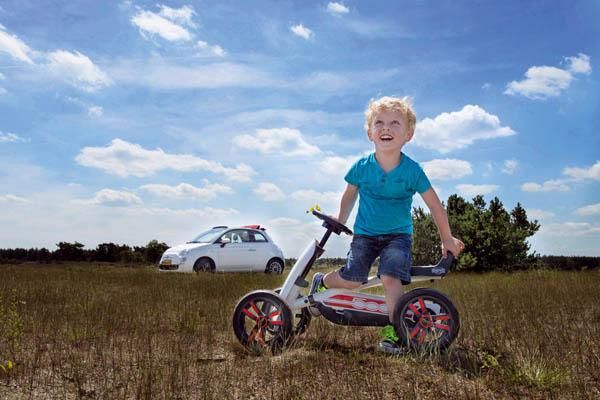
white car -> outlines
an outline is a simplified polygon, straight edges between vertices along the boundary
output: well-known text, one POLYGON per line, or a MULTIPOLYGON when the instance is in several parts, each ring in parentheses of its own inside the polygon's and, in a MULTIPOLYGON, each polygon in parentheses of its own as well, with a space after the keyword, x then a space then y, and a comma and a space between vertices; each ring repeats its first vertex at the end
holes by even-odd
POLYGON ((217 226, 200 234, 192 241, 170 248, 162 255, 159 265, 161 271, 195 272, 206 271, 219 271, 228 272, 251 271, 281 274, 284 268, 284 259, 282 251, 274 242, 264 229, 257 225, 250 225, 237 227, 217 226))

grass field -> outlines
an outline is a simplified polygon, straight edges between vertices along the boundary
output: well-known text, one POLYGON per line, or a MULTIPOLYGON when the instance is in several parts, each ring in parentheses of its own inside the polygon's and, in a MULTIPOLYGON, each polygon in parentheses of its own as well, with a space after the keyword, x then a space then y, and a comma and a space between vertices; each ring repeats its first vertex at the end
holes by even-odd
POLYGON ((451 296, 461 315, 461 333, 447 354, 434 356, 414 354, 393 358, 376 352, 377 329, 334 326, 322 319, 314 319, 306 334, 282 355, 257 357, 248 354, 237 344, 231 329, 231 313, 239 297, 254 289, 278 287, 284 278, 257 274, 160 274, 154 269, 83 265, 41 266, 0 266, 0 399, 189 399, 397 399, 427 399, 442 398, 477 399, 520 398, 547 399, 551 398, 600 399, 600 273, 539 271, 508 274, 493 273, 484 275, 452 274, 434 286, 451 296))

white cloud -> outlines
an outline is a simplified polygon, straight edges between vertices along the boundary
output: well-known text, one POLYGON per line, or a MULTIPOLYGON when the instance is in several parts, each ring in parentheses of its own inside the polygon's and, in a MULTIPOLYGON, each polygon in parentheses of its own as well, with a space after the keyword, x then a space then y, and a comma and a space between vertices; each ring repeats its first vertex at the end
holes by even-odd
POLYGON ((589 223, 585 222, 563 222, 565 223, 549 224, 541 225, 540 232, 541 233, 554 236, 570 237, 575 236, 581 236, 600 235, 600 226, 593 225, 589 223))
POLYGON ((575 210, 575 214, 582 216, 587 216, 600 215, 600 203, 597 203, 579 208, 575 210))
POLYGON ((279 201, 284 199, 285 195, 278 186, 272 183, 264 182, 259 184, 253 191, 253 192, 259 196, 265 201, 279 201))
POLYGON ((86 56, 78 52, 72 53, 68 51, 58 50, 47 54, 49 62, 48 67, 49 71, 57 76, 61 79, 70 83, 74 86, 86 91, 95 91, 111 84, 111 80, 106 73, 98 67, 86 56))
POLYGON ((559 68, 547 66, 535 66, 528 69, 526 73, 526 79, 519 81, 513 81, 508 84, 504 93, 510 95, 522 95, 532 99, 544 99, 550 97, 555 97, 568 88, 573 78, 570 72, 564 70, 559 68))
POLYGON ((298 220, 293 218, 284 217, 280 217, 278 218, 272 219, 267 222, 272 225, 285 226, 295 225, 299 225, 302 223, 298 220))
POLYGON ((196 42, 195 48, 200 49, 207 54, 219 57, 224 57, 226 54, 225 50, 220 46, 218 45, 210 45, 205 41, 200 40, 196 42))
MULTIPOLYGON (((315 204, 331 206, 338 206, 341 199, 342 193, 334 192, 330 191, 326 192, 319 192, 312 190, 299 190, 292 193, 290 197, 305 204, 307 208, 315 204)), ((329 206, 324 208, 330 208, 329 206)))
POLYGON ((213 218, 223 218, 238 215, 239 211, 231 208, 227 209, 214 208, 210 207, 206 207, 201 209, 181 209, 159 208, 141 208, 140 213, 156 216, 192 217, 213 218))
POLYGON ((242 148, 256 150, 264 154, 277 154, 290 157, 299 156, 313 156, 321 153, 319 148, 306 142, 302 134, 299 130, 288 128, 277 128, 273 129, 257 129, 254 136, 245 134, 237 136, 233 138, 233 143, 242 148))
POLYGON ((193 89, 231 87, 271 87, 280 83, 272 78, 264 71, 244 64, 225 62, 220 63, 202 64, 192 66, 171 64, 167 61, 161 60, 149 60, 142 64, 127 61, 113 67, 110 74, 116 80, 125 84, 137 85, 164 90, 193 89))
POLYGON ((528 217, 539 220, 540 220, 553 217, 556 215, 552 212, 546 211, 539 209, 531 208, 533 209, 528 209, 526 210, 528 217))
POLYGON ((0 53, 6 53, 16 60, 30 64, 34 64, 34 63, 29 56, 33 51, 22 41, 18 37, 14 35, 9 34, 1 24, 0 26, 0 53))
POLYGON ((6 79, 4 75, 0 72, 0 80, 5 80, 6 79))
MULTIPOLYGON (((173 16, 171 11, 165 12, 165 9, 174 10, 167 7, 161 10, 160 15, 150 11, 141 10, 131 18, 131 23, 138 27, 141 35, 146 37, 146 33, 152 35, 157 34, 167 41, 188 41, 192 39, 192 34, 184 27, 174 22, 167 15, 173 16)), ((180 21, 178 17, 175 21, 180 21)))
POLYGON ((529 68, 525 75, 525 79, 508 83, 504 93, 510 95, 522 95, 531 99, 544 99, 558 96, 569 87, 574 78, 573 74, 590 74, 592 69, 589 56, 581 53, 576 57, 566 57, 565 59, 568 65, 567 70, 550 66, 534 66, 529 68))
POLYGON ((26 204, 27 203, 31 203, 31 201, 23 197, 18 196, 11 194, 7 194, 5 195, 0 195, 0 202, 10 202, 26 204))
POLYGON ((312 30, 308 28, 303 26, 302 24, 298 24, 291 27, 290 28, 291 31, 296 35, 305 39, 305 40, 309 40, 313 35, 313 34, 312 30))
POLYGON ((589 56, 580 52, 577 57, 566 57, 565 59, 568 64, 567 69, 572 73, 591 74, 592 69, 589 56))
POLYGON ((239 164, 234 168, 228 168, 217 162, 206 160, 187 154, 169 154, 160 149, 148 150, 137 144, 127 142, 120 139, 114 139, 107 147, 84 147, 74 160, 81 165, 99 169, 111 174, 124 178, 130 176, 143 177, 150 176, 161 170, 173 170, 187 172, 201 170, 223 175, 228 179, 241 182, 248 182, 255 173, 251 167, 245 164, 239 164))
POLYGON ((159 5, 160 9, 161 9, 159 14, 163 17, 175 22, 192 27, 196 26, 192 19, 195 13, 192 7, 187 5, 180 8, 176 9, 163 5, 159 5))
POLYGON ((471 165, 469 162, 463 160, 451 159, 436 159, 422 163, 423 169, 428 177, 433 180, 447 180, 458 179, 473 173, 471 165))
POLYGON ((564 180, 549 180, 541 184, 536 183, 532 182, 528 182, 521 185, 521 189, 526 192, 557 192, 555 191, 561 192, 570 191, 569 187, 564 180))
POLYGON ((481 88, 485 90, 489 89, 491 88, 491 84, 488 82, 487 82, 483 84, 481 88))
POLYGON ((88 107, 88 116, 93 117, 101 117, 103 114, 103 108, 100 106, 92 106, 88 107))
POLYGON ((333 2, 329 2, 327 6, 327 11, 333 15, 338 16, 342 14, 346 14, 349 13, 349 9, 343 3, 333 2))
POLYGON ((25 143, 30 142, 30 139, 21 137, 13 133, 4 133, 0 130, 0 143, 2 143, 24 142, 25 143))
POLYGON ((359 156, 350 156, 346 157, 334 156, 329 156, 318 162, 318 173, 336 176, 341 173, 343 177, 349 170, 354 163, 361 157, 359 156))
POLYGON ((504 163, 502 170, 503 173, 511 175, 515 172, 518 166, 518 162, 514 159, 509 159, 511 160, 505 160, 504 163))
POLYGON ((499 187, 498 185, 488 184, 477 185, 469 184, 461 184, 456 186, 457 190, 464 195, 469 196, 485 195, 493 192, 497 191, 499 187))
POLYGON ((584 180, 588 179, 595 180, 600 180, 600 161, 597 161, 594 165, 589 168, 564 168, 563 174, 568 176, 576 180, 584 180))
POLYGON ((142 204, 142 200, 138 196, 133 193, 125 191, 121 191, 110 189, 103 189, 95 193, 93 199, 83 200, 73 200, 74 203, 79 204, 97 205, 116 206, 120 206, 137 205, 142 204))
POLYGON ((501 126, 499 118, 476 105, 465 105, 462 110, 448 113, 444 112, 433 119, 427 118, 417 123, 416 132, 414 136, 413 141, 416 145, 443 153, 447 153, 454 150, 465 148, 478 140, 484 140, 515 135, 517 133, 508 126, 501 126))
POLYGON ((214 184, 204 179, 204 187, 199 188, 186 183, 180 183, 179 185, 173 186, 161 184, 149 184, 141 186, 140 189, 144 190, 161 197, 172 198, 190 198, 205 202, 217 198, 218 194, 222 193, 226 194, 233 193, 233 190, 228 186, 220 184, 214 184))

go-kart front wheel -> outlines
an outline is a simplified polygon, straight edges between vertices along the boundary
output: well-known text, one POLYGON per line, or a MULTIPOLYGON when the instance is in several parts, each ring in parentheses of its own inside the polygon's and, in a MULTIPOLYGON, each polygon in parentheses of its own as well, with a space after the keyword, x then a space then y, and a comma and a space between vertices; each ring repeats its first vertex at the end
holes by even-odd
POLYGON ((393 321, 400 344, 419 350, 442 351, 448 347, 455 339, 458 334, 460 325, 458 312, 450 299, 445 295, 437 290, 426 288, 418 288, 405 293, 398 301, 394 309, 393 321))
POLYGON ((266 350, 276 354, 283 350, 292 334, 292 314, 289 308, 274 292, 262 290, 252 292, 240 299, 234 311, 233 318, 233 330, 240 343, 249 351, 256 354, 263 354, 266 350))

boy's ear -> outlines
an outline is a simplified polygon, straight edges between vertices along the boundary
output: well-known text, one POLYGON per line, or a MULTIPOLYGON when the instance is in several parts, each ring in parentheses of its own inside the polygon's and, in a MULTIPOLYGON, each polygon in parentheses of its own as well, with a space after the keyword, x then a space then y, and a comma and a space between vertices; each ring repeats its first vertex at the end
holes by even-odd
POLYGON ((367 132, 368 137, 370 141, 373 141, 372 134, 372 132, 370 128, 369 128, 367 132))
POLYGON ((415 131, 413 128, 408 134, 407 142, 409 142, 413 138, 415 131))

